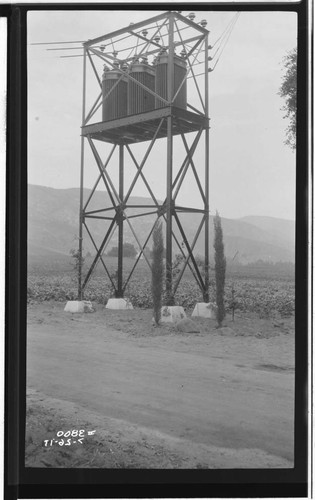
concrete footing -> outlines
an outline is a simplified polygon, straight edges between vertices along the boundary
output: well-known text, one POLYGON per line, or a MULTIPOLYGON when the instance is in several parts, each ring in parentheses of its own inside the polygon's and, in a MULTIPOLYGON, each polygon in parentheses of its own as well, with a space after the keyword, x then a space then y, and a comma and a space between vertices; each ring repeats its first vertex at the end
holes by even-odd
POLYGON ((216 316, 217 306, 213 303, 210 302, 208 303, 201 302, 196 304, 194 309, 192 313, 192 317, 197 317, 212 318, 216 318, 216 316))
POLYGON ((130 301, 123 298, 110 298, 107 303, 106 306, 107 309, 124 310, 133 309, 133 306, 130 301))
POLYGON ((89 301, 68 301, 64 309, 65 312, 76 313, 87 313, 94 312, 94 309, 91 302, 89 301))
POLYGON ((163 306, 161 310, 161 323, 175 323, 187 317, 186 316, 186 315, 183 307, 179 306, 163 306))

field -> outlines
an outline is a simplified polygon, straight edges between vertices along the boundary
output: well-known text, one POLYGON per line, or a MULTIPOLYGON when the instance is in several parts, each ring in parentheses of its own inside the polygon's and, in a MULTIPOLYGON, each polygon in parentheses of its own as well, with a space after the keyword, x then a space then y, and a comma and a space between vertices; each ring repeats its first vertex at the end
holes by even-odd
MULTIPOLYGON (((153 327, 151 320, 150 277, 144 261, 128 287, 128 295, 136 309, 132 311, 108 311, 104 306, 112 291, 98 269, 84 297, 93 302, 95 313, 74 315, 62 311, 67 300, 75 297, 76 286, 69 258, 61 256, 59 261, 42 261, 38 258, 29 261, 28 296, 26 467, 162 468, 277 468, 293 466, 294 387, 294 283, 292 275, 272 270, 235 269, 227 274, 226 298, 227 312, 224 328, 217 330, 215 320, 194 320, 198 330, 193 333, 179 331, 175 326, 153 327), (235 289, 236 305, 234 322, 231 315, 231 286, 235 289), (84 431, 83 444, 76 442, 76 431, 84 431)), ((184 306, 188 317, 194 304, 201 296, 192 280, 186 274, 176 302, 184 306)), ((109 262, 111 273, 115 271, 115 259, 109 262)), ((131 266, 133 261, 125 258, 125 266, 131 266)))
MULTIPOLYGON (((295 294, 294 285, 294 276, 292 271, 288 273, 286 268, 271 266, 264 268, 260 266, 252 267, 245 266, 227 270, 226 289, 225 295, 227 312, 231 311, 233 303, 232 288, 234 288, 234 308, 239 311, 255 313, 260 318, 277 316, 284 317, 290 317, 294 315, 295 294)), ((77 299, 77 282, 70 256, 61 256, 59 260, 48 262, 37 258, 29 261, 28 287, 28 301, 36 301, 55 300, 63 302, 77 299)), ((152 308, 150 285, 150 271, 145 261, 140 261, 138 266, 127 287, 125 296, 130 299, 134 307, 146 308, 152 308)), ((99 264, 89 283, 84 298, 100 304, 106 304, 108 299, 112 296, 112 289, 103 269, 99 264)), ((185 273, 176 295, 176 304, 182 306, 188 311, 194 307, 195 303, 202 300, 201 292, 189 271, 185 273)), ((105 262, 111 274, 115 274, 117 259, 106 257, 105 262)), ((213 270, 210 274, 210 301, 215 302, 215 284, 213 270)), ((134 263, 134 259, 124 259, 126 277, 134 263)), ((87 260, 84 267, 88 269, 92 260, 87 260)))

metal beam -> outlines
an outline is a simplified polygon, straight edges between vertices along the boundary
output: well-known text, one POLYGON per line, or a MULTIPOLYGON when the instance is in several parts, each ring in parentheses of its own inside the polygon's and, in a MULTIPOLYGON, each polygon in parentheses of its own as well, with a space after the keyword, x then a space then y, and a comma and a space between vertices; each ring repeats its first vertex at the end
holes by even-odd
MULTIPOLYGON (((102 263, 106 273, 115 291, 116 291, 116 285, 112 279, 112 278, 103 259, 102 255, 100 255, 100 260, 102 263)), ((98 251, 98 249, 96 244, 85 222, 84 224, 85 228, 89 236, 96 251, 97 253, 98 251)), ((103 250, 105 249, 106 245, 105 246, 103 250)))
POLYGON ((138 115, 132 115, 113 120, 106 122, 100 122, 82 127, 82 134, 85 135, 104 131, 126 126, 132 125, 133 123, 137 124, 143 122, 150 121, 163 118, 168 116, 171 114, 172 110, 170 106, 164 108, 160 108, 149 112, 145 112, 138 115))
POLYGON ((87 50, 87 54, 88 56, 92 67, 97 80, 101 89, 102 89, 102 84, 97 71, 95 67, 94 63, 91 57, 88 48, 87 50))
MULTIPOLYGON (((209 303, 209 167, 210 169, 209 160, 210 155, 209 134, 209 130, 207 127, 204 132, 205 136, 205 201, 204 205, 205 213, 205 282, 204 301, 209 303)), ((209 84, 208 61, 208 34, 205 41, 205 85, 204 89, 205 95, 205 114, 208 119, 209 117, 209 84)))
MULTIPOLYGON (((122 201, 119 196, 112 182, 108 173, 104 170, 104 174, 108 181, 108 182, 112 189, 115 197, 117 201, 118 206, 122 207, 122 201)), ((95 158, 99 167, 99 169, 102 164, 102 163, 101 159, 91 138, 88 135, 88 140, 89 142, 95 158)), ((123 214, 138 244, 140 249, 142 249, 142 246, 133 228, 125 211, 126 210, 123 210, 123 214)), ((151 266, 145 255, 144 255, 150 268, 151 268, 151 266)))
MULTIPOLYGON (((198 35, 185 40, 185 42, 186 44, 190 42, 196 41, 196 40, 200 39, 200 35, 198 35)), ((146 52, 146 56, 152 55, 158 53, 159 51, 158 49, 154 49, 146 52)), ((134 56, 132 56, 125 59, 123 59, 123 61, 128 62, 133 60, 134 56)), ((182 45, 182 43, 178 41, 179 42, 174 42, 174 48, 178 47, 182 45)))
MULTIPOLYGON (((117 292, 116 297, 120 298, 123 297, 123 233, 124 229, 123 218, 123 211, 124 209, 122 201, 119 208, 118 221, 118 261, 117 292)), ((123 200, 124 194, 124 146, 120 144, 119 149, 119 196, 120 200, 123 200)))
POLYGON ((85 215, 85 218, 94 219, 104 220, 108 220, 110 221, 114 218, 112 217, 97 216, 95 215, 85 215))
POLYGON ((148 148, 143 159, 137 172, 131 184, 124 200, 124 203, 128 203, 127 202, 134 187, 138 178, 141 173, 142 169, 143 168, 148 157, 153 147, 160 129, 164 121, 164 117, 160 122, 157 128, 153 138, 150 143, 148 148))
POLYGON ((182 15, 177 12, 174 12, 175 17, 183 22, 187 25, 203 33, 204 34, 209 34, 209 31, 205 28, 204 28, 200 25, 192 21, 186 17, 182 15))
POLYGON ((144 175, 142 171, 142 167, 138 165, 138 163, 135 158, 128 144, 126 147, 132 159, 146 186, 152 199, 154 202, 156 207, 160 206, 151 188, 144 175))
MULTIPOLYGON (((84 207, 84 211, 85 211, 95 191, 97 186, 98 186, 99 182, 102 177, 102 172, 100 172, 99 176, 93 187, 91 192, 86 202, 84 207)), ((104 165, 103 169, 106 169, 107 166, 116 148, 116 145, 114 145, 104 165)))
MULTIPOLYGON (((167 177, 166 181, 167 185, 166 216, 166 305, 173 305, 174 297, 173 298, 172 255, 172 223, 173 209, 172 188, 173 166, 173 138, 172 131, 173 119, 171 115, 167 119, 167 177)), ((169 22, 169 52, 168 63, 167 86, 167 94, 169 102, 171 102, 174 94, 174 17, 170 15, 169 22)))
MULTIPOLYGON (((129 26, 115 31, 110 33, 85 42, 83 44, 84 47, 90 47, 93 45, 106 40, 109 39, 113 38, 122 34, 130 32, 130 24, 129 26)), ((132 30, 136 30, 148 25, 159 21, 164 18, 168 16, 168 12, 155 16, 144 21, 139 22, 132 25, 132 30)))
MULTIPOLYGON (((172 232, 172 236, 180 252, 186 260, 186 256, 184 251, 175 234, 173 230, 172 232)), ((192 268, 190 263, 188 259, 187 264, 190 270, 198 285, 200 286, 198 279, 194 272, 193 268, 192 268)), ((166 223, 166 218, 164 214, 163 217, 166 223)), ((178 287, 178 284, 177 285, 178 287)))
POLYGON ((157 219, 154 223, 152 228, 143 246, 143 250, 140 251, 135 263, 132 269, 131 270, 129 275, 124 285, 124 292, 126 288, 138 263, 142 255, 144 255, 144 253, 143 253, 150 238, 153 232, 155 226, 158 220, 158 217, 157 219))
MULTIPOLYGON (((173 182, 172 187, 172 189, 173 191, 178 181, 182 174, 185 167, 189 168, 187 166, 187 164, 189 159, 187 155, 186 156, 173 182)), ((198 138, 198 134, 196 134, 193 143, 191 147, 191 149, 195 146, 193 145, 197 145, 199 139, 198 138)), ((201 134, 202 129, 198 132, 201 134)))
MULTIPOLYGON (((83 214, 83 196, 84 174, 84 138, 82 135, 81 140, 81 155, 80 178, 80 196, 79 219, 79 257, 78 280, 78 297, 81 301, 83 297, 82 282, 82 278, 83 238, 83 221, 84 223, 83 214)), ((82 125, 84 124, 85 116, 86 90, 86 50, 84 50, 83 65, 83 86, 82 109, 82 125)))
POLYGON ((135 218, 142 217, 150 215, 157 214, 158 212, 157 208, 156 210, 149 212, 147 212, 139 214, 129 215, 128 218, 131 219, 135 218))
POLYGON ((203 115, 198 109, 191 105, 192 104, 187 103, 187 107, 188 107, 200 115, 203 116, 203 115))
POLYGON ((116 210, 117 205, 116 204, 112 193, 109 188, 109 184, 115 195, 115 188, 112 183, 104 167, 100 157, 90 136, 87 136, 88 140, 89 143, 96 161, 98 167, 102 178, 106 188, 111 200, 113 206, 116 210))
POLYGON ((108 238, 116 221, 113 219, 107 232, 103 240, 101 245, 98 250, 96 256, 93 261, 83 283, 82 287, 83 291, 88 282, 97 263, 104 248, 108 238))
POLYGON ((193 254, 193 250, 197 241, 203 225, 204 223, 204 215, 203 217, 197 231, 193 241, 192 245, 190 246, 188 241, 184 230, 178 216, 175 212, 175 218, 179 229, 188 252, 188 255, 180 274, 174 287, 175 293, 182 277, 188 262, 190 258, 197 274, 201 290, 204 291, 204 283, 198 267, 193 254))
POLYGON ((102 92, 101 92, 92 106, 89 113, 88 114, 85 119, 84 125, 86 125, 95 113, 100 106, 101 105, 97 106, 99 101, 100 100, 102 96, 102 92))
MULTIPOLYGON (((190 156, 187 154, 185 162, 185 166, 182 170, 180 178, 177 185, 175 193, 173 194, 174 200, 175 200, 178 194, 184 180, 185 176, 190 164, 190 156)), ((190 148, 191 156, 193 155, 200 139, 202 132, 203 129, 200 129, 197 134, 193 143, 192 147, 190 148)))
POLYGON ((175 209, 177 212, 196 213, 200 213, 204 214, 205 213, 204 209, 200 209, 188 207, 177 206, 176 204, 175 209))
POLYGON ((85 217, 99 213, 111 211, 111 210, 115 211, 115 208, 113 207, 108 207, 106 208, 98 209, 87 212, 85 212, 85 217))
POLYGON ((189 157, 189 162, 193 171, 199 190, 204 203, 206 203, 205 195, 199 179, 199 177, 196 170, 191 153, 188 147, 187 142, 183 133, 181 135, 187 154, 189 157))

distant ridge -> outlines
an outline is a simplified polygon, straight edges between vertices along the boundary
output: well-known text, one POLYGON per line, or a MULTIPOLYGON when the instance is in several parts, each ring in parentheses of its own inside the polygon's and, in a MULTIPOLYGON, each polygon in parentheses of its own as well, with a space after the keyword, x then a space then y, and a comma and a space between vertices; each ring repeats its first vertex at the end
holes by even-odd
MULTIPOLYGON (((77 236, 78 231, 80 188, 59 189, 29 184, 28 189, 28 254, 33 256, 54 253, 69 255, 70 249, 78 246, 77 236)), ((227 258, 233 258, 237 252, 235 260, 244 264, 261 260, 272 262, 285 261, 294 263, 295 221, 263 216, 255 216, 251 215, 237 219, 222 218, 222 225, 224 236, 224 241, 227 258)), ((146 239, 156 215, 149 215, 145 217, 131 219, 133 227, 142 243, 146 239)), ((188 241, 192 241, 198 224, 201 219, 199 214, 180 214, 180 219, 188 237, 188 241)), ((88 219, 88 225, 98 246, 104 237, 108 222, 88 219)), ((90 210, 105 208, 110 206, 108 193, 104 191, 96 191, 89 206, 90 210)), ((152 199, 141 197, 131 197, 130 201, 134 204, 153 204, 152 199)), ((84 238, 84 251, 95 254, 95 249, 87 234, 84 238)), ((204 236, 201 234, 194 251, 197 254, 203 255, 204 249, 204 236)), ((127 224, 126 223, 125 241, 132 242, 137 249, 137 244, 127 224)), ((210 249, 211 255, 213 250, 213 216, 210 216, 210 249)), ((109 244, 108 250, 117 244, 114 238, 109 244)), ((84 189, 85 201, 90 193, 90 189, 84 189)), ((129 215, 134 214, 135 210, 131 210, 129 215)), ((178 252, 174 244, 174 253, 178 252)))

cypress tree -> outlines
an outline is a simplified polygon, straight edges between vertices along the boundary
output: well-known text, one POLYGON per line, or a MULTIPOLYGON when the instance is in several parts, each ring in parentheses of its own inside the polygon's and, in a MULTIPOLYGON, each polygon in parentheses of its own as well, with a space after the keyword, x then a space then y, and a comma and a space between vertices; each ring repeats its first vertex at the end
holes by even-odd
POLYGON ((215 232, 214 237, 215 261, 215 269, 216 291, 217 317, 218 327, 221 327, 225 316, 224 293, 225 284, 226 264, 226 259, 224 253, 223 233, 221 223, 221 219, 218 212, 217 210, 214 219, 214 228, 215 232))
POLYGON ((163 235, 163 227, 161 222, 157 222, 153 231, 153 237, 152 260, 152 275, 151 288, 153 304, 153 310, 154 318, 156 325, 159 325, 161 317, 162 300, 163 288, 163 254, 164 250, 163 235))

